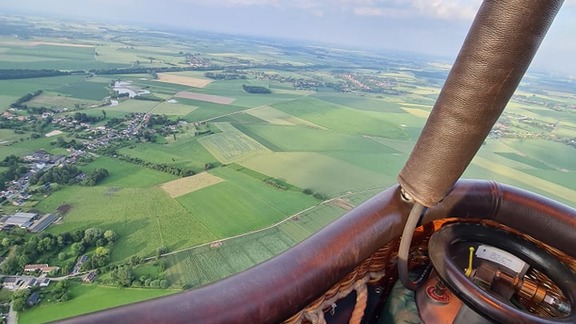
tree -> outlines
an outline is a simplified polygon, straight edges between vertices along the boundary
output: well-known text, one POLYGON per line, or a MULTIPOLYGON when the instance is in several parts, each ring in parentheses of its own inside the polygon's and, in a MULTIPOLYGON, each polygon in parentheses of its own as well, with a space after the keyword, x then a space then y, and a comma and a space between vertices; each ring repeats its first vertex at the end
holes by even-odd
POLYGON ((10 254, 4 261, 0 266, 0 272, 3 274, 12 274, 18 271, 18 259, 15 253, 10 253, 10 254))
POLYGON ((158 246, 156 253, 157 251, 156 255, 157 253, 157 258, 159 258, 164 254, 168 252, 168 251, 167 247, 163 246, 159 247, 158 246))
POLYGON ((75 242, 77 243, 73 243, 71 246, 72 253, 77 256, 81 255, 85 250, 85 248, 84 244, 80 242, 75 242))
POLYGON ((103 119, 106 119, 107 115, 106 116, 106 112, 107 111, 103 110, 102 109, 103 119))
POLYGON ((25 265, 29 264, 30 260, 30 258, 25 254, 23 254, 18 257, 18 265, 20 268, 24 268, 25 265))
POLYGON ((15 291, 12 295, 13 308, 17 311, 22 311, 26 309, 28 305, 27 304, 27 299, 29 298, 31 291, 27 289, 22 289, 15 291))
POLYGON ((117 240, 117 236, 115 232, 112 230, 108 230, 104 232, 103 237, 109 242, 107 243, 112 243, 116 241, 117 240))
POLYGON ((164 280, 160 280, 159 284, 160 288, 165 289, 169 287, 169 282, 167 280, 163 279, 164 280))
POLYGON ((116 282, 119 286, 128 287, 131 285, 135 277, 132 267, 128 265, 124 265, 116 269, 111 272, 111 278, 116 281, 116 282))
POLYGON ((84 231, 81 230, 77 230, 73 232, 72 236, 72 240, 75 242, 79 242, 83 239, 84 235, 84 231))
POLYGON ((38 242, 38 251, 51 251, 54 247, 55 243, 53 239, 49 237, 46 237, 44 238, 38 242))
POLYGON ((103 231, 99 228, 97 228, 93 227, 95 228, 90 228, 85 231, 84 234, 84 241, 90 246, 95 246, 97 240, 103 237, 103 231))
POLYGON ((142 262, 142 258, 138 256, 134 255, 130 257, 130 259, 129 263, 134 266, 140 264, 142 262))
POLYGON ((62 261, 68 258, 68 254, 64 252, 60 252, 58 255, 58 260, 62 261))
POLYGON ((100 246, 101 247, 97 247, 95 251, 95 255, 99 257, 102 256, 109 256, 110 252, 111 251, 107 248, 100 246))
POLYGON ((12 241, 8 238, 6 237, 2 239, 1 244, 4 248, 6 248, 10 246, 11 242, 12 241))

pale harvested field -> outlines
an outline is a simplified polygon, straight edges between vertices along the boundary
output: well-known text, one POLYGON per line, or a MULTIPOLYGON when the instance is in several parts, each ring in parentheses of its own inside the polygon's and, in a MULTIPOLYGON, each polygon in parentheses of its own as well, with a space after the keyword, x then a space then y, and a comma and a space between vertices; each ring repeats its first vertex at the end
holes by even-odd
POLYGON ((230 104, 232 103, 237 99, 228 97, 213 95, 199 93, 195 93, 183 91, 182 92, 178 92, 175 96, 175 97, 180 98, 190 99, 209 102, 219 104, 230 104))
POLYGON ((226 180, 206 172, 204 172, 199 174, 192 176, 179 179, 162 184, 161 188, 171 196, 169 197, 176 198, 187 194, 210 186, 222 182, 226 180))
POLYGON ((176 75, 164 73, 159 73, 158 75, 159 79, 156 81, 162 82, 183 85, 198 88, 203 88, 212 82, 212 80, 197 78, 185 76, 176 75))
POLYGON ((59 130, 55 130, 50 132, 44 135, 47 137, 51 137, 63 134, 63 132, 59 130))
POLYGON ((263 120, 273 125, 290 126, 300 125, 315 128, 326 130, 326 128, 310 122, 304 120, 288 114, 284 112, 269 106, 262 106, 253 109, 247 110, 246 113, 263 120))
POLYGON ((338 198, 330 201, 330 204, 334 205, 348 211, 354 208, 355 206, 347 199, 338 198))
POLYGON ((430 114, 430 112, 422 109, 414 108, 409 108, 403 107, 402 109, 412 115, 417 117, 424 118, 428 118, 428 117, 430 114))

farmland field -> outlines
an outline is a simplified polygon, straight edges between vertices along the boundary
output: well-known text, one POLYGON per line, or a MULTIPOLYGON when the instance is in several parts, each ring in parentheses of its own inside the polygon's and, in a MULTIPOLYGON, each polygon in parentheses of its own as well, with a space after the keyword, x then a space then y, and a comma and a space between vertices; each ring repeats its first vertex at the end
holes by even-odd
POLYGON ((178 290, 152 289, 122 288, 117 288, 92 285, 85 285, 73 284, 71 291, 72 299, 65 303, 51 304, 39 307, 19 314, 19 322, 24 323, 44 323, 48 321, 53 321, 77 315, 117 306, 168 295, 178 292, 178 290))
POLYGON ((260 155, 238 163, 244 166, 274 177, 285 179, 289 182, 302 188, 308 188, 331 196, 335 196, 350 191, 362 190, 377 187, 384 187, 395 183, 395 178, 364 169, 344 161, 337 159, 318 153, 290 152, 281 152, 277 153, 269 153, 265 155, 260 155), (281 166, 291 165, 290 169, 281 166), (343 170, 347 170, 347 172, 340 172, 343 170))
POLYGON ((220 168, 210 172, 225 181, 185 195, 176 199, 214 235, 219 238, 224 238, 264 227, 287 217, 316 203, 315 199, 300 192, 294 191, 282 191, 247 175, 228 168, 220 168))
POLYGON ((100 186, 126 188, 144 188, 152 186, 176 179, 175 176, 159 171, 153 170, 130 163, 106 157, 101 157, 85 167, 81 167, 82 170, 89 173, 95 169, 101 168, 108 169, 109 175, 104 181, 100 183, 100 186))
POLYGON ((326 129, 322 127, 304 120, 285 113, 281 111, 268 106, 256 107, 258 108, 248 110, 247 113, 253 116, 261 119, 273 125, 290 126, 294 126, 299 125, 311 127, 315 128, 326 129))
POLYGON ((75 98, 99 101, 110 95, 110 90, 106 89, 107 83, 85 82, 77 83, 63 86, 54 90, 61 93, 75 98))
POLYGON ((395 139, 403 139, 407 137, 405 131, 398 126, 391 123, 384 118, 371 115, 342 106, 332 104, 311 98, 306 98, 274 105, 273 107, 292 115, 335 131, 353 134, 379 136, 395 139))
MULTIPOLYGON (((180 285, 188 284, 197 287, 216 281, 249 268, 278 254, 297 244, 341 216, 346 210, 331 204, 321 204, 300 214, 293 218, 268 229, 243 236, 222 241, 212 246, 206 245, 167 256, 166 260, 168 264, 167 279, 180 285)), ((373 190, 364 193, 354 194, 347 198, 355 204, 359 204, 378 192, 373 190)))
POLYGON ((235 100, 235 98, 231 98, 222 96, 218 96, 205 94, 188 92, 179 92, 174 96, 177 98, 193 99, 194 100, 202 101, 219 104, 232 104, 235 100))
POLYGON ((215 126, 222 130, 222 133, 213 134, 209 136, 201 138, 199 141, 206 149, 222 163, 227 164, 241 160, 253 155, 263 153, 267 151, 266 147, 244 134, 228 123, 215 123, 215 126))
POLYGON ((200 171, 204 169, 206 163, 218 164, 217 160, 193 137, 186 136, 189 134, 177 134, 177 141, 162 145, 157 145, 150 143, 140 143, 134 146, 124 148, 119 151, 122 154, 157 163, 163 163, 181 167, 185 167, 200 171))
POLYGON ((161 189, 156 187, 146 188, 124 188, 100 186, 96 187, 69 187, 56 192, 36 206, 41 211, 52 211, 61 205, 68 204, 73 206, 61 224, 51 226, 48 231, 54 233, 59 233, 80 228, 98 227, 114 230, 120 238, 112 252, 112 261, 119 261, 134 255, 151 256, 158 247, 165 246, 172 250, 182 248, 212 240, 217 238, 211 233, 193 216, 177 202, 172 199, 161 189))
POLYGON ((156 114, 160 114, 176 116, 185 116, 189 114, 199 107, 188 105, 178 103, 180 102, 167 101, 155 107, 152 112, 156 114))
POLYGON ((188 86, 198 88, 202 88, 206 86, 212 82, 211 80, 207 79, 203 79, 197 78, 176 74, 160 73, 158 81, 163 82, 176 84, 188 86))
POLYGON ((224 181, 223 179, 206 172, 204 172, 199 174, 192 176, 175 180, 170 182, 165 183, 161 185, 162 189, 168 193, 172 198, 176 198, 187 194, 192 192, 197 191, 210 186, 224 181))

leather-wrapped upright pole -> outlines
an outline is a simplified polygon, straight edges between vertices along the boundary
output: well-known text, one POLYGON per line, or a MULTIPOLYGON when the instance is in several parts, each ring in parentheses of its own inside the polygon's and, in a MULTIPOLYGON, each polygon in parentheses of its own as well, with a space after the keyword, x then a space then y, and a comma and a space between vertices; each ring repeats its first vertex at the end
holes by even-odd
POLYGON ((462 174, 478 150, 505 107, 527 69, 561 5, 564 0, 485 0, 479 10, 461 50, 418 141, 415 148, 398 178, 400 185, 414 200, 428 207, 435 205, 445 197, 462 174))

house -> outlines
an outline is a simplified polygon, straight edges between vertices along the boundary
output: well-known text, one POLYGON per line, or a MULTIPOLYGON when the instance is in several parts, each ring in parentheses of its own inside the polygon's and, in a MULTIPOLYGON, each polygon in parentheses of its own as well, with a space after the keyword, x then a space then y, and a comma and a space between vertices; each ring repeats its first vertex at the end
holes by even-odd
POLYGON ((21 286, 23 282, 24 281, 17 277, 4 277, 3 285, 4 287, 5 288, 9 290, 16 290, 21 286))
POLYGON ((40 150, 36 151, 31 154, 24 156, 23 159, 28 162, 47 163, 49 163, 51 159, 51 155, 47 152, 43 150, 40 150))
POLYGON ((34 306, 39 303, 40 299, 40 295, 39 292, 33 292, 29 297, 27 300, 27 305, 31 307, 34 306))
POLYGON ((83 277, 83 282, 87 283, 91 283, 96 279, 97 275, 96 271, 92 271, 83 277))
POLYGON ((35 278, 29 278, 29 280, 24 284, 26 284, 26 288, 32 288, 38 285, 38 280, 35 278))
POLYGON ((34 272, 42 269, 48 267, 48 264, 28 264, 24 266, 24 272, 34 272))
POLYGON ((43 273, 48 273, 52 271, 56 270, 56 271, 60 269, 59 267, 51 267, 47 264, 29 264, 24 266, 24 272, 35 272, 39 270, 40 271, 43 273))
POLYGON ((48 278, 44 278, 41 282, 40 280, 39 286, 42 287, 46 287, 50 284, 51 280, 48 278))

